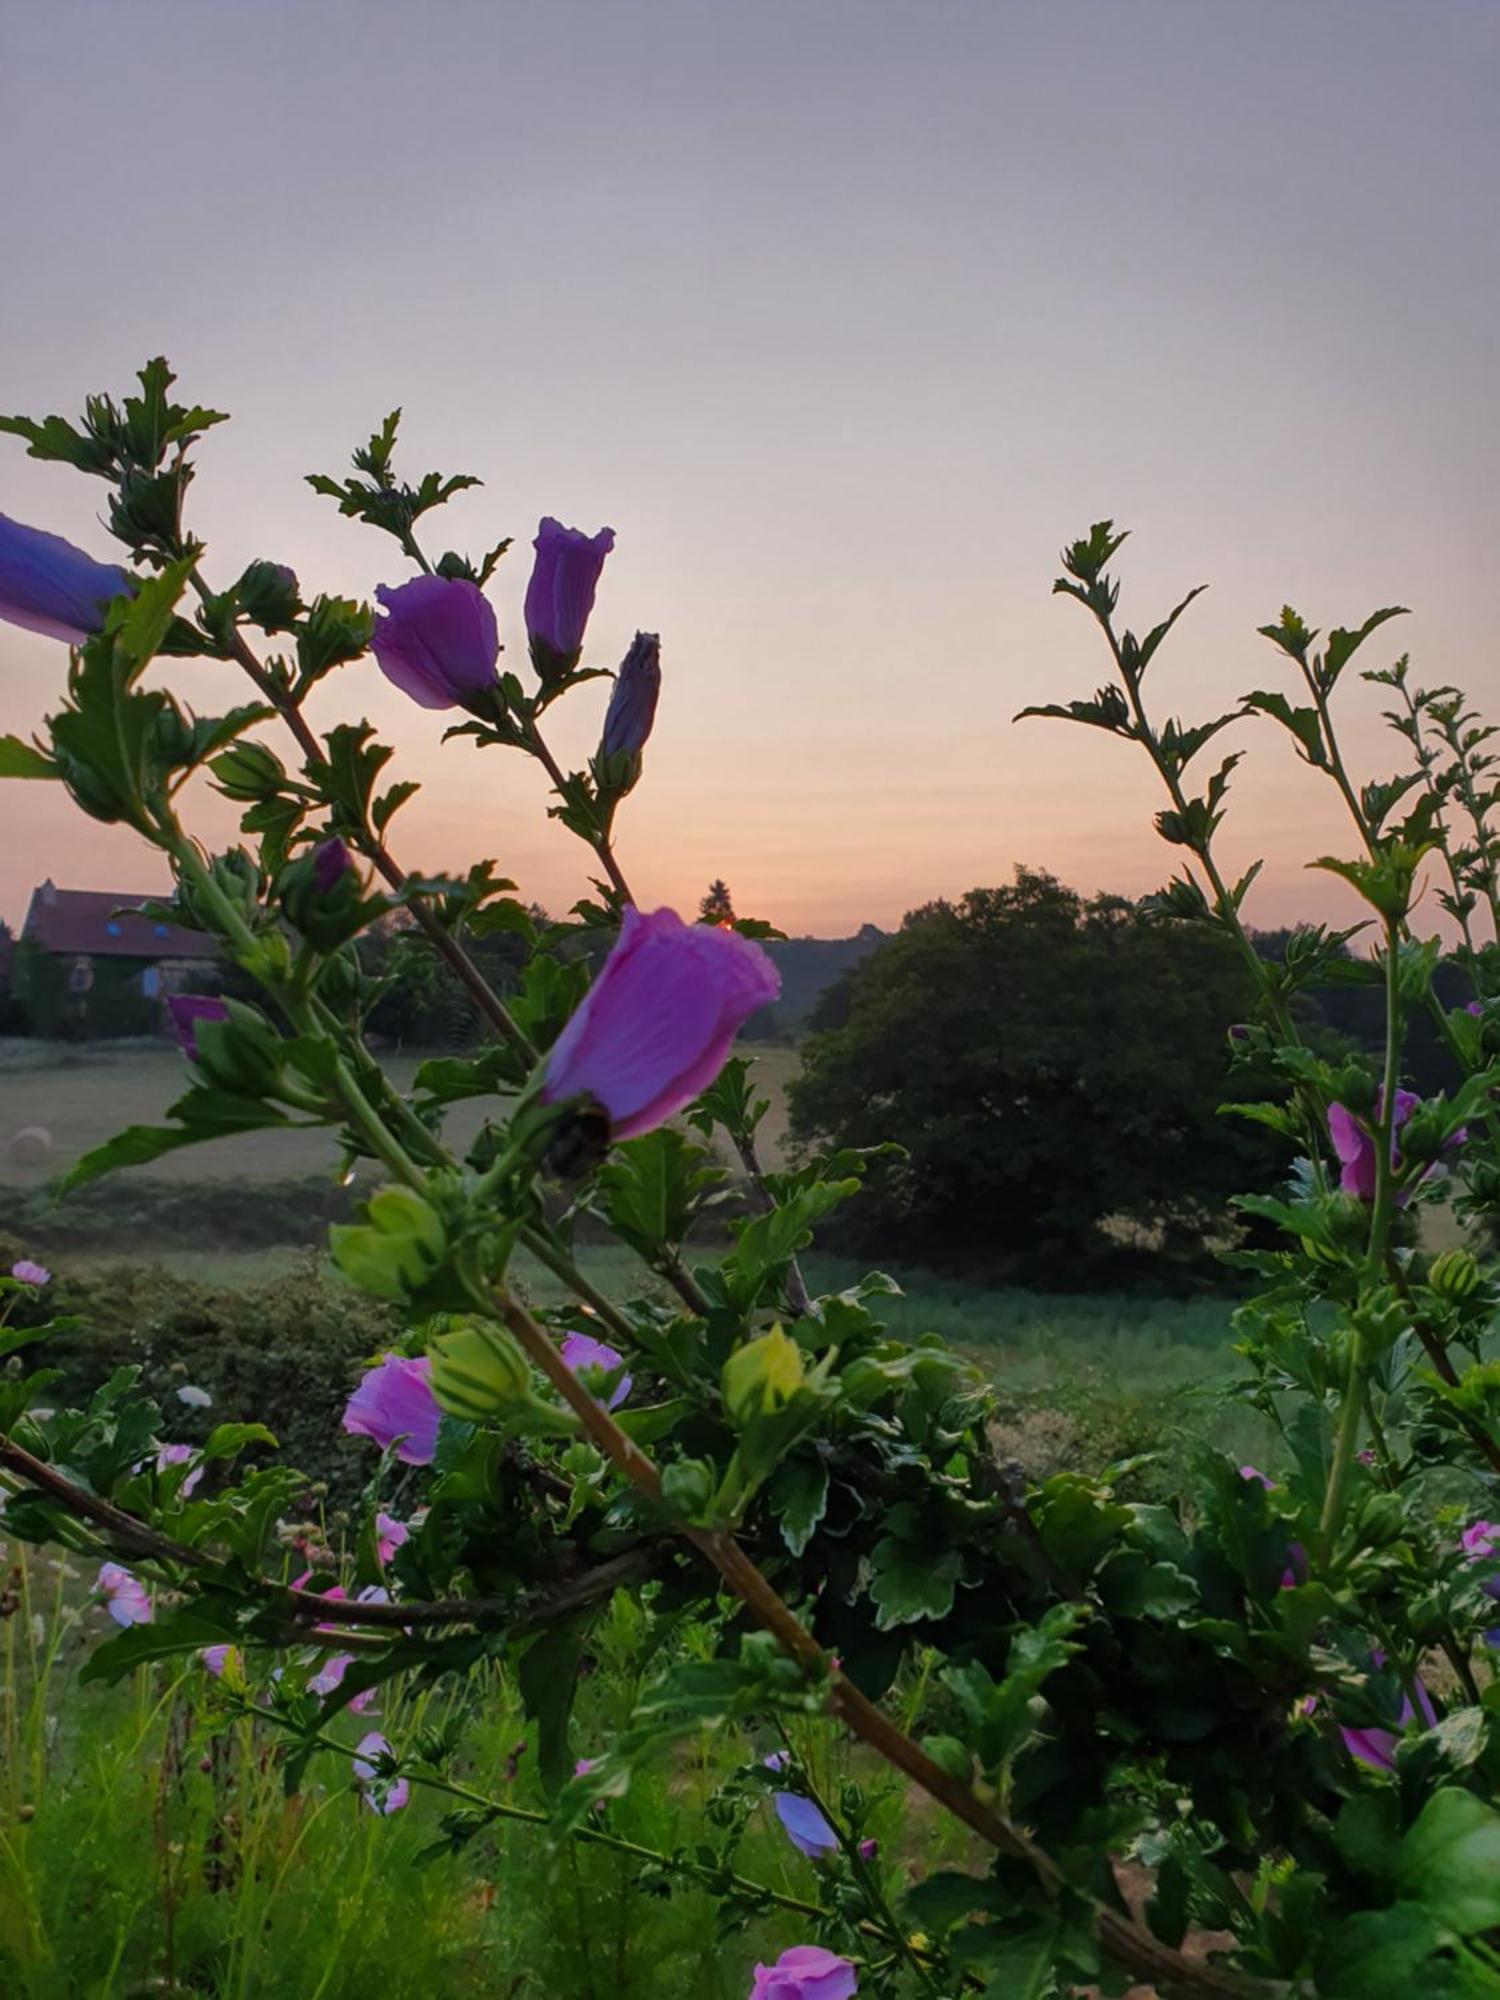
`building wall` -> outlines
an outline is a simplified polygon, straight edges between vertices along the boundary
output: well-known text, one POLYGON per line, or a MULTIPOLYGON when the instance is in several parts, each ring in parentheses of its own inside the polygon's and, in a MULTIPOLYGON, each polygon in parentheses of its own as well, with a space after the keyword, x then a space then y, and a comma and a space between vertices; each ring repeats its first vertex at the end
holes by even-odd
POLYGON ((69 1040, 110 1039, 166 1032, 164 996, 204 981, 213 968, 182 960, 162 961, 126 957, 52 954, 24 940, 17 947, 15 986, 31 1033, 40 1037, 69 1040))

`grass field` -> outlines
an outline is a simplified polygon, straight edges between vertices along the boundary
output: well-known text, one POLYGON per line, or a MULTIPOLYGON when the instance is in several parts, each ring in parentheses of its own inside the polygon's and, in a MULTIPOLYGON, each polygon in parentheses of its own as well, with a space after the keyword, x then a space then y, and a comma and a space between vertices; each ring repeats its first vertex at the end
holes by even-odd
MULTIPOLYGON (((0 1046, 0 1186, 40 1187, 84 1152, 128 1125, 162 1123, 169 1104, 185 1089, 184 1061, 174 1047, 153 1043, 62 1044, 13 1040, 0 1046), (47 1135, 47 1150, 38 1158, 19 1157, 30 1149, 14 1147, 17 1133, 36 1130, 47 1135)), ((212 1177, 275 1181, 333 1172, 338 1153, 331 1129, 253 1133, 167 1156, 150 1168, 152 1175, 190 1182, 212 1177)), ((761 1132, 767 1162, 780 1159, 786 1132, 785 1087, 798 1062, 794 1049, 766 1044, 754 1048, 755 1078, 772 1103, 761 1132)), ((459 1146, 465 1146, 494 1107, 492 1100, 471 1100, 452 1107, 447 1132, 459 1146)), ((422 1056, 397 1054, 382 1058, 398 1087, 409 1088, 422 1056)))

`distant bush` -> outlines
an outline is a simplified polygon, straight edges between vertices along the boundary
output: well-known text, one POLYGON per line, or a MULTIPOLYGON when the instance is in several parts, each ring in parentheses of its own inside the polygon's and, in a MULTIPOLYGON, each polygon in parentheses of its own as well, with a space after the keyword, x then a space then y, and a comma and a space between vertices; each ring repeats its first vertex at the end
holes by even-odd
MULTIPOLYGON (((272 1429, 286 1458, 315 1481, 326 1481, 334 1498, 352 1496, 370 1472, 370 1454, 339 1428, 344 1405, 364 1360, 390 1342, 396 1329, 388 1309, 308 1263, 280 1279, 239 1287, 199 1284, 152 1265, 125 1262, 78 1276, 61 1269, 46 1296, 23 1302, 13 1316, 17 1325, 56 1314, 77 1318, 77 1327, 48 1339, 47 1362, 62 1371, 53 1392, 57 1400, 83 1402, 120 1366, 140 1367, 144 1387, 172 1414, 174 1439, 199 1442, 217 1422, 260 1421, 272 1429), (181 1403, 176 1392, 187 1384, 202 1389, 214 1399, 208 1410, 181 1403)), ((5 1269, 24 1246, 0 1239, 0 1257, 5 1269)))
POLYGON ((196 1181, 136 1175, 83 1186, 59 1204, 49 1187, 0 1190, 0 1228, 22 1236, 33 1249, 119 1249, 126 1255, 140 1255, 143 1243, 159 1248, 212 1246, 214 1252, 233 1252, 277 1246, 308 1247, 325 1243, 328 1225, 348 1219, 355 1209, 355 1192, 318 1175, 273 1182, 207 1177, 196 1181))
POLYGON ((854 1222, 860 1250, 964 1264, 1041 1285, 1118 1284, 1141 1262, 1120 1222, 1143 1232, 1154 1286, 1209 1267, 1203 1245, 1222 1231, 1231 1194, 1270 1182, 1276 1155, 1256 1129, 1217 1115, 1228 1088, 1227 1026, 1250 1015, 1255 997, 1243 963, 1226 938, 1161 922, 1121 897, 1082 898, 1047 874, 1018 869, 1015 883, 917 909, 824 1000, 789 1094, 794 1137, 864 1147, 899 1131, 904 1151, 874 1180, 854 1222))

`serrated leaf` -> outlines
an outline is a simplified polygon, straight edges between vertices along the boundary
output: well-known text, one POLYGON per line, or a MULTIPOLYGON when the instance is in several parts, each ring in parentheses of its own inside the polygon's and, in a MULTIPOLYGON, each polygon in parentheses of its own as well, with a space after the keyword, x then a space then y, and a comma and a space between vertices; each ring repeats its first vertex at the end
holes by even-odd
POLYGON ((783 1540, 794 1558, 802 1554, 826 1511, 829 1483, 828 1467, 820 1457, 787 1458, 778 1466, 768 1489, 769 1504, 779 1523, 783 1540))
POLYGON ((962 1563, 958 1551, 950 1550, 938 1558, 928 1546, 887 1535, 875 1545, 870 1558, 870 1597, 877 1607, 877 1629, 886 1630, 899 1625, 945 1617, 952 1607, 962 1563))
POLYGON ((52 758, 12 733, 0 736, 0 778, 29 779, 58 779, 61 775, 59 768, 52 758))

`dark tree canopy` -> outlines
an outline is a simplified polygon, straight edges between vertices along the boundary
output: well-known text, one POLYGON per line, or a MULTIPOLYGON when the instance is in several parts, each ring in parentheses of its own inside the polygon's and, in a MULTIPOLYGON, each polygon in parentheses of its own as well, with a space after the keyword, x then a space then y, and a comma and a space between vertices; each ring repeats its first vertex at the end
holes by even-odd
POLYGON ((1216 1111, 1229 1093, 1226 1029, 1250 1010, 1247 976, 1231 945, 1216 935, 1152 919, 1119 897, 1084 900, 1048 875, 1018 869, 1014 884, 924 906, 823 998, 791 1101, 794 1135, 866 1146, 899 1132, 908 1154, 884 1173, 865 1202, 866 1244, 917 1256, 982 1258, 1061 1283, 1118 1254, 1119 1232, 1104 1229, 1114 1218, 1145 1225, 1173 1240, 1201 1242, 1232 1193, 1266 1182, 1277 1161, 1263 1134, 1216 1111))
POLYGON ((700 918, 705 921, 719 923, 732 923, 735 918, 732 896, 727 884, 719 877, 710 883, 707 893, 700 901, 699 912, 700 918))

